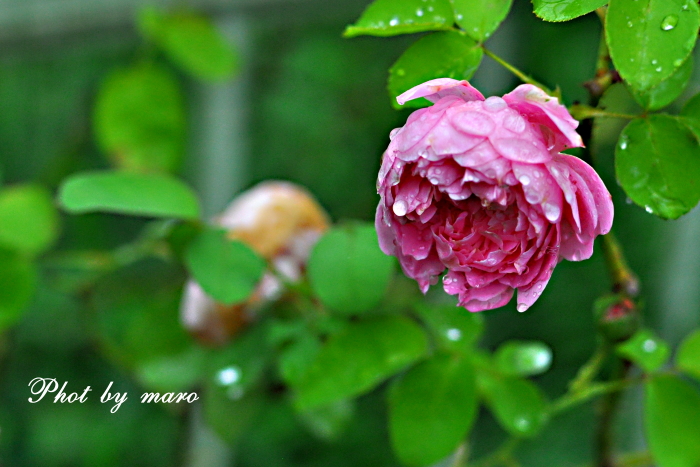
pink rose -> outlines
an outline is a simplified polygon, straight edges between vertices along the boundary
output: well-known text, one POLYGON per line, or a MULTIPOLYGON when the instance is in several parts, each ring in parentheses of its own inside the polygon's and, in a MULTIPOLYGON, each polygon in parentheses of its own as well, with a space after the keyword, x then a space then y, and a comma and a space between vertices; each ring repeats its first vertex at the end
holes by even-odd
POLYGON ((575 129, 579 124, 556 99, 533 85, 522 85, 502 98, 493 96, 487 99, 467 82, 444 78, 429 81, 413 88, 397 98, 400 104, 423 96, 435 104, 411 113, 405 126, 392 131, 390 144, 384 155, 378 179, 378 192, 382 197, 375 216, 380 246, 386 254, 397 256, 406 275, 416 280, 424 294, 447 268, 442 284, 447 293, 459 296, 459 305, 473 312, 500 307, 508 303, 517 287, 517 311, 525 311, 535 302, 548 282, 555 266, 562 258, 578 261, 591 257, 595 236, 609 232, 612 224, 613 208, 610 194, 595 171, 580 159, 559 152, 566 148, 584 146, 575 129))

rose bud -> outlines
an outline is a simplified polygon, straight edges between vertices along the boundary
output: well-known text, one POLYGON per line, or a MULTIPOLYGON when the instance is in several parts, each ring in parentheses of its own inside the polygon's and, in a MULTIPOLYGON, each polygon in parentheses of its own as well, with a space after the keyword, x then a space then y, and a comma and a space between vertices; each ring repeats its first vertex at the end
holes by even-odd
POLYGON ((266 303, 280 298, 282 287, 278 275, 291 282, 299 282, 304 273, 307 260, 314 245, 329 225, 327 214, 306 190, 291 183, 271 181, 262 183, 239 195, 215 221, 216 224, 227 229, 229 239, 242 241, 273 265, 276 274, 266 272, 252 295, 243 303, 228 305, 219 304, 206 294, 194 280, 189 280, 186 285, 181 307, 181 319, 185 328, 207 343, 220 344, 225 342, 251 320, 255 310, 266 303))
POLYGON ((610 194, 595 171, 578 157, 559 153, 564 149, 584 146, 575 129, 579 124, 556 99, 533 85, 522 85, 504 96, 486 98, 467 82, 444 78, 429 81, 413 88, 396 98, 400 104, 422 96, 435 104, 411 113, 405 126, 392 131, 390 144, 384 154, 378 180, 378 191, 381 198, 376 215, 376 225, 381 249, 387 254, 397 256, 406 275, 416 280, 424 294, 444 271, 443 286, 447 294, 459 295, 459 305, 473 312, 500 307, 508 303, 517 287, 517 310, 523 312, 535 302, 548 282, 555 266, 562 259, 578 261, 591 257, 595 236, 609 232, 613 218, 613 207, 610 194))

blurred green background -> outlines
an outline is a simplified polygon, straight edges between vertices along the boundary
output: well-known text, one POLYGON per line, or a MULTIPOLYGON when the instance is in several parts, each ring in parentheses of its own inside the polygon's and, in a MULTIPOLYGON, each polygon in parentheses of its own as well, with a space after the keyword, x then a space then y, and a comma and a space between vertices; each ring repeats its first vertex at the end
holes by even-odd
MULTIPOLYGON (((176 354, 193 345, 179 323, 178 309, 184 272, 176 266, 153 261, 143 261, 95 280, 54 267, 52 256, 55 251, 111 249, 133 240, 146 222, 126 216, 93 214, 62 217, 59 243, 39 259, 40 273, 34 299, 17 324, 0 333, 0 463, 5 466, 327 466, 398 466, 389 448, 383 392, 360 397, 354 417, 337 437, 318 436, 273 394, 265 399, 253 422, 237 435, 235 425, 247 416, 244 406, 222 415, 236 442, 228 443, 202 423, 201 406, 187 412, 171 406, 136 404, 145 376, 135 374, 133 363, 153 355, 176 354), (85 404, 28 403, 28 382, 38 376, 68 381, 68 392, 94 388, 85 404), (113 391, 127 391, 131 400, 113 414, 97 399, 109 382, 114 381, 113 391)), ((358 17, 366 1, 329 2, 321 0, 185 1, 186 5, 210 16, 238 52, 242 67, 235 80, 211 85, 179 74, 186 91, 187 143, 181 175, 199 192, 207 216, 220 212, 235 194, 267 178, 291 180, 308 188, 336 221, 354 219, 372 221, 378 197, 374 186, 380 159, 391 129, 402 125, 409 111, 393 111, 385 89, 387 70, 415 37, 341 39, 342 29, 358 17)), ((91 115, 99 83, 116 66, 131 62, 139 52, 135 18, 142 2, 135 0, 5 0, 0 3, 0 181, 5 186, 33 180, 55 192, 60 180, 76 170, 109 166, 92 138, 91 115)), ((615 182, 611 155, 618 133, 607 130, 596 143, 598 167, 616 202, 615 230, 641 280, 645 320, 673 345, 700 323, 700 249, 697 242, 700 214, 697 209, 678 221, 662 221, 630 203, 615 182)), ((517 314, 512 305, 486 314, 487 333, 481 344, 490 349, 508 338, 541 339, 554 349, 553 369, 536 379, 550 397, 559 395, 595 346, 591 302, 608 289, 609 280, 599 252, 589 262, 560 264, 541 299, 527 313, 517 314)), ((567 105, 587 97, 581 84, 593 74, 600 30, 597 18, 589 16, 563 24, 546 24, 534 17, 529 1, 516 0, 508 19, 487 43, 491 49, 549 86, 560 86, 567 105)), ((593 405, 588 404, 554 420, 540 437, 522 444, 518 452, 525 466, 578 466, 590 460, 593 405)), ((632 449, 641 446, 640 395, 633 390, 625 399, 619 421, 621 447, 632 449)), ((471 82, 486 95, 505 93, 519 83, 487 57, 471 82)), ((488 414, 482 413, 473 436, 475 454, 487 452, 505 436, 488 414)), ((697 68, 685 95, 700 92, 697 68)))

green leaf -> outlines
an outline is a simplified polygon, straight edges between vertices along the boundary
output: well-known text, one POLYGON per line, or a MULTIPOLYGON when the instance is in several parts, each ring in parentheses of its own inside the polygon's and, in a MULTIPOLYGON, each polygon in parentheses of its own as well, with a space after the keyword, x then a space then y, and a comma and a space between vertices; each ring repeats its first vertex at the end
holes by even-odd
POLYGON ((242 242, 228 239, 225 231, 208 228, 201 232, 189 246, 185 254, 185 262, 193 276, 207 294, 219 303, 230 304, 241 302, 248 298, 259 282, 266 268, 266 262, 242 242))
POLYGON ((391 257, 384 255, 379 248, 375 228, 370 225, 350 225, 345 227, 333 228, 324 235, 314 248, 309 259, 308 268, 309 277, 313 290, 325 305, 334 310, 346 313, 356 313, 366 311, 376 306, 383 298, 392 275, 394 262, 391 257))
POLYGON ((446 305, 442 306, 419 304, 416 309, 422 319, 432 331, 440 348, 448 351, 471 352, 475 343, 482 333, 484 326, 483 315, 476 313, 471 313, 460 307, 446 305))
POLYGON ((318 354, 321 348, 319 340, 312 333, 308 332, 301 335, 283 350, 278 361, 280 374, 285 382, 290 385, 295 385, 301 382, 306 372, 318 354))
POLYGON ((504 374, 519 376, 528 376, 540 374, 545 372, 550 368, 552 360, 552 350, 545 344, 538 341, 517 341, 513 340, 507 342, 499 347, 494 356, 498 370, 504 374))
POLYGON ((700 92, 686 102, 680 114, 683 118, 683 123, 685 123, 696 136, 700 140, 700 92))
POLYGON ((222 386, 210 385, 205 388, 202 398, 204 418, 208 426, 223 440, 230 445, 235 445, 242 435, 252 426, 268 403, 260 392, 254 392, 243 394, 232 393, 222 386))
POLYGON ((670 349, 667 343, 656 336, 649 329, 642 329, 629 339, 616 347, 616 353, 640 366, 646 372, 651 372, 660 368, 667 360, 670 353, 670 349))
POLYGON ((671 76, 683 63, 690 54, 696 41, 700 24, 700 16, 697 3, 689 0, 615 0, 610 2, 606 17, 605 30, 610 53, 616 68, 624 79, 635 90, 644 91, 654 87, 671 76))
POLYGON ((691 210, 700 200, 700 148, 697 138, 683 119, 661 114, 631 121, 622 132, 615 153, 617 179, 627 194, 634 202, 660 217, 675 219, 691 210))
POLYGON ((173 367, 168 372, 190 372, 184 366, 189 366, 191 362, 184 359, 181 363, 184 367, 178 370, 178 359, 192 348, 193 342, 180 323, 178 312, 181 296, 181 287, 185 278, 180 268, 154 259, 150 259, 117 270, 103 277, 97 282, 91 295, 95 314, 97 335, 107 355, 128 369, 146 372, 144 381, 148 381, 154 368, 148 366, 161 364, 168 360, 173 367))
POLYGON ((160 356, 139 364, 137 370, 138 379, 144 387, 163 393, 168 392, 188 392, 196 386, 203 374, 203 370, 206 354, 201 347, 192 346, 179 353, 160 356))
POLYGON ((473 39, 458 31, 447 31, 435 33, 425 36, 409 47, 390 69, 388 88, 392 103, 395 108, 410 107, 425 107, 429 102, 424 99, 417 99, 409 101, 403 106, 399 106, 396 100, 397 96, 417 85, 432 79, 449 77, 454 79, 469 80, 480 64, 484 52, 473 39))
POLYGON ((0 331, 16 323, 21 317, 33 295, 37 280, 37 272, 32 262, 17 252, 0 248, 0 292, 0 331))
POLYGON ((349 323, 344 330, 330 337, 306 372, 301 382, 295 386, 297 393, 296 406, 303 411, 335 401, 356 396, 370 390, 387 378, 403 369, 423 356, 427 349, 427 339, 421 328, 409 319, 400 317, 387 317, 349 323))
POLYGON ((93 125, 95 137, 100 147, 116 167, 139 172, 172 172, 179 167, 184 146, 186 125, 184 102, 180 86, 175 76, 166 68, 150 63, 139 63, 128 68, 116 69, 103 81, 98 94, 93 117, 93 125))
POLYGON ((693 69, 694 60, 691 54, 686 61, 671 76, 654 87, 646 91, 638 91, 631 89, 633 95, 636 101, 645 108, 649 110, 657 110, 667 106, 675 100, 685 89, 690 79, 693 69))
POLYGON ((392 443, 397 456, 404 464, 421 466, 433 464, 452 453, 464 439, 475 420, 478 406, 474 369, 466 357, 459 355, 438 355, 421 363, 410 370, 392 385, 389 395, 389 425, 392 443))
POLYGON ((166 14, 153 7, 146 7, 139 13, 139 23, 142 34, 157 43, 174 63, 195 77, 207 80, 221 80, 231 78, 238 68, 238 59, 233 49, 208 18, 193 13, 183 12, 172 14, 166 14))
POLYGON ((479 371, 477 380, 480 391, 483 395, 490 409, 502 427, 512 435, 522 437, 530 437, 536 435, 541 429, 547 420, 547 404, 541 391, 531 381, 516 377, 496 375, 486 371, 479 371))
POLYGON ((91 212, 106 212, 151 217, 194 219, 199 218, 199 206, 196 196, 189 187, 176 178, 162 174, 143 174, 115 171, 104 171, 100 172, 85 172, 72 175, 63 182, 59 191, 59 201, 66 210, 75 214, 91 212))
POLYGON ((355 411, 355 406, 354 401, 344 400, 340 400, 327 405, 299 413, 299 418, 306 428, 319 438, 328 441, 338 440, 347 426, 352 421, 355 411))
POLYGON ((376 0, 367 7, 356 24, 347 27, 344 33, 344 37, 353 37, 361 35, 386 36, 437 30, 443 30, 451 28, 454 22, 453 12, 448 0, 376 0))
POLYGON ((534 13, 540 18, 546 21, 555 22, 567 21, 589 13, 608 3, 608 0, 532 0, 534 8, 534 13))
POLYGON ((698 443, 698 427, 700 427, 700 394, 693 386, 673 375, 657 375, 650 379, 645 386, 644 422, 647 439, 652 456, 659 467, 695 467, 700 464, 700 443, 698 443))
POLYGON ((682 371, 700 380, 700 330, 696 330, 684 339, 684 340, 679 347, 676 357, 676 366, 682 371))
POLYGON ((452 4, 457 24, 471 37, 479 42, 483 42, 490 37, 507 15, 511 7, 513 0, 450 0, 452 4))
POLYGON ((58 215, 50 194, 46 189, 40 186, 27 184, 28 185, 17 185, 0 190, 0 244, 10 248, 32 255, 40 253, 49 248, 56 239, 58 232, 58 215))

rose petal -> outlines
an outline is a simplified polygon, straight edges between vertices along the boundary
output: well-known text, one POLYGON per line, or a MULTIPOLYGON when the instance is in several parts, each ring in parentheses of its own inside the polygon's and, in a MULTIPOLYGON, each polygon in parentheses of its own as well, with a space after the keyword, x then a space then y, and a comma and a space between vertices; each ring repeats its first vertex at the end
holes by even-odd
POLYGON ((557 98, 548 95, 538 87, 528 84, 522 84, 502 98, 508 103, 509 107, 516 110, 526 117, 531 123, 542 124, 552 132, 553 140, 551 141, 554 151, 558 152, 569 147, 582 147, 583 143, 579 134, 575 131, 579 123, 573 118, 565 107, 559 103, 557 98))
POLYGON ((484 96, 466 81, 461 81, 448 78, 438 78, 426 82, 416 86, 403 93, 396 98, 399 105, 403 105, 408 101, 418 98, 423 97, 434 103, 447 96, 456 95, 465 101, 484 100, 484 96))

